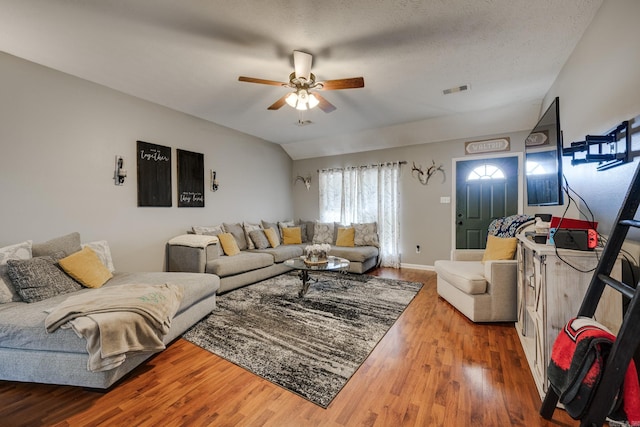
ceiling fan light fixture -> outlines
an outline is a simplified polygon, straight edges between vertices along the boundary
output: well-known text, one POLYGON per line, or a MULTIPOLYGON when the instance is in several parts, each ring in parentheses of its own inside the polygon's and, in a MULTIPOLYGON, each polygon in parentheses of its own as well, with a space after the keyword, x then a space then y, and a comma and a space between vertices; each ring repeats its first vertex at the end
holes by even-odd
POLYGON ((308 99, 308 103, 309 109, 311 109, 315 107, 319 104, 319 100, 317 98, 314 94, 309 94, 308 99))
POLYGON ((296 108, 296 104, 298 103, 298 97, 296 92, 291 92, 285 99, 286 103, 293 108, 296 108))

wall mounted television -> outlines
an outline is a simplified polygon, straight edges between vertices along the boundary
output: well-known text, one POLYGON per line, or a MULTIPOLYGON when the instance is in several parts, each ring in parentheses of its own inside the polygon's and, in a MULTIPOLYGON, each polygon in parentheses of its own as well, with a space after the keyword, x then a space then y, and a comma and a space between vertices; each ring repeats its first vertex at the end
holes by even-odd
POLYGON ((556 97, 525 140, 525 174, 528 206, 547 206, 563 204, 562 173, 562 135, 560 126, 559 105, 559 98, 556 97))

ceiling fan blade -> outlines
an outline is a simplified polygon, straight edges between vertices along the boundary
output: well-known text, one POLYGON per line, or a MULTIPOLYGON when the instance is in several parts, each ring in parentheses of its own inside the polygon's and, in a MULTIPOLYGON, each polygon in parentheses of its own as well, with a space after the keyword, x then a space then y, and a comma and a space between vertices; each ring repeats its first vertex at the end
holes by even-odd
POLYGON ((278 100, 268 107, 268 110, 277 110, 281 108, 282 106, 286 104, 286 97, 290 94, 287 94, 278 99, 278 100))
POLYGON ((256 78, 241 76, 237 79, 242 82, 246 82, 262 84, 278 86, 287 86, 288 84, 289 83, 277 82, 279 81, 268 80, 256 78))
POLYGON ((352 78, 349 78, 333 80, 323 81, 322 83, 323 85, 322 90, 337 90, 355 88, 360 88, 364 87, 364 81, 363 77, 356 77, 352 78))
POLYGON ((312 55, 305 52, 299 51, 293 51, 294 66, 295 74, 296 78, 304 78, 307 82, 310 78, 312 59, 312 55))
POLYGON ((319 108, 326 113, 329 113, 337 109, 336 108, 336 107, 316 92, 315 91, 312 95, 316 97, 317 98, 319 102, 318 107, 319 108))

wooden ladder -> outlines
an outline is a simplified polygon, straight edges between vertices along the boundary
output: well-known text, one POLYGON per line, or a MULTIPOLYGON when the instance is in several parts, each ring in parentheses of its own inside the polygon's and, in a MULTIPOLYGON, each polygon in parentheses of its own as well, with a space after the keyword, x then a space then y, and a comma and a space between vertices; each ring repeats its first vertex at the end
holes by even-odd
MULTIPOLYGON (((581 426, 602 426, 621 387, 628 366, 640 342, 640 286, 631 286, 614 279, 610 275, 630 228, 640 228, 640 221, 634 218, 640 203, 640 164, 639 164, 619 212, 613 229, 606 244, 581 305, 577 316, 593 318, 596 308, 606 286, 611 287, 630 299, 630 303, 624 316, 620 330, 604 365, 601 381, 596 389, 590 404, 585 414, 581 419, 581 426)), ((541 416, 546 419, 551 419, 559 398, 557 394, 550 386, 540 409, 541 416)))

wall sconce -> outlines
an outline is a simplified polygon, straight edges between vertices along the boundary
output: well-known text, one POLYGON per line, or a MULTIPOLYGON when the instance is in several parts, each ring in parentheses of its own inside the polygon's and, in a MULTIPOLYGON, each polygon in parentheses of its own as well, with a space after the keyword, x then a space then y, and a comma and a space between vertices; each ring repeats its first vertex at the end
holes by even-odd
POLYGON ((309 175, 305 177, 299 176, 297 176, 294 182, 294 186, 298 181, 302 181, 304 184, 307 190, 309 190, 311 185, 311 176, 309 175))
POLYGON ((114 177, 115 185, 120 186, 124 184, 125 179, 127 175, 127 172, 124 168, 123 157, 116 155, 115 160, 115 168, 114 177))
POLYGON ((216 171, 212 170, 210 170, 210 174, 211 186, 210 188, 212 192, 216 192, 217 191, 219 186, 216 177, 216 171))

